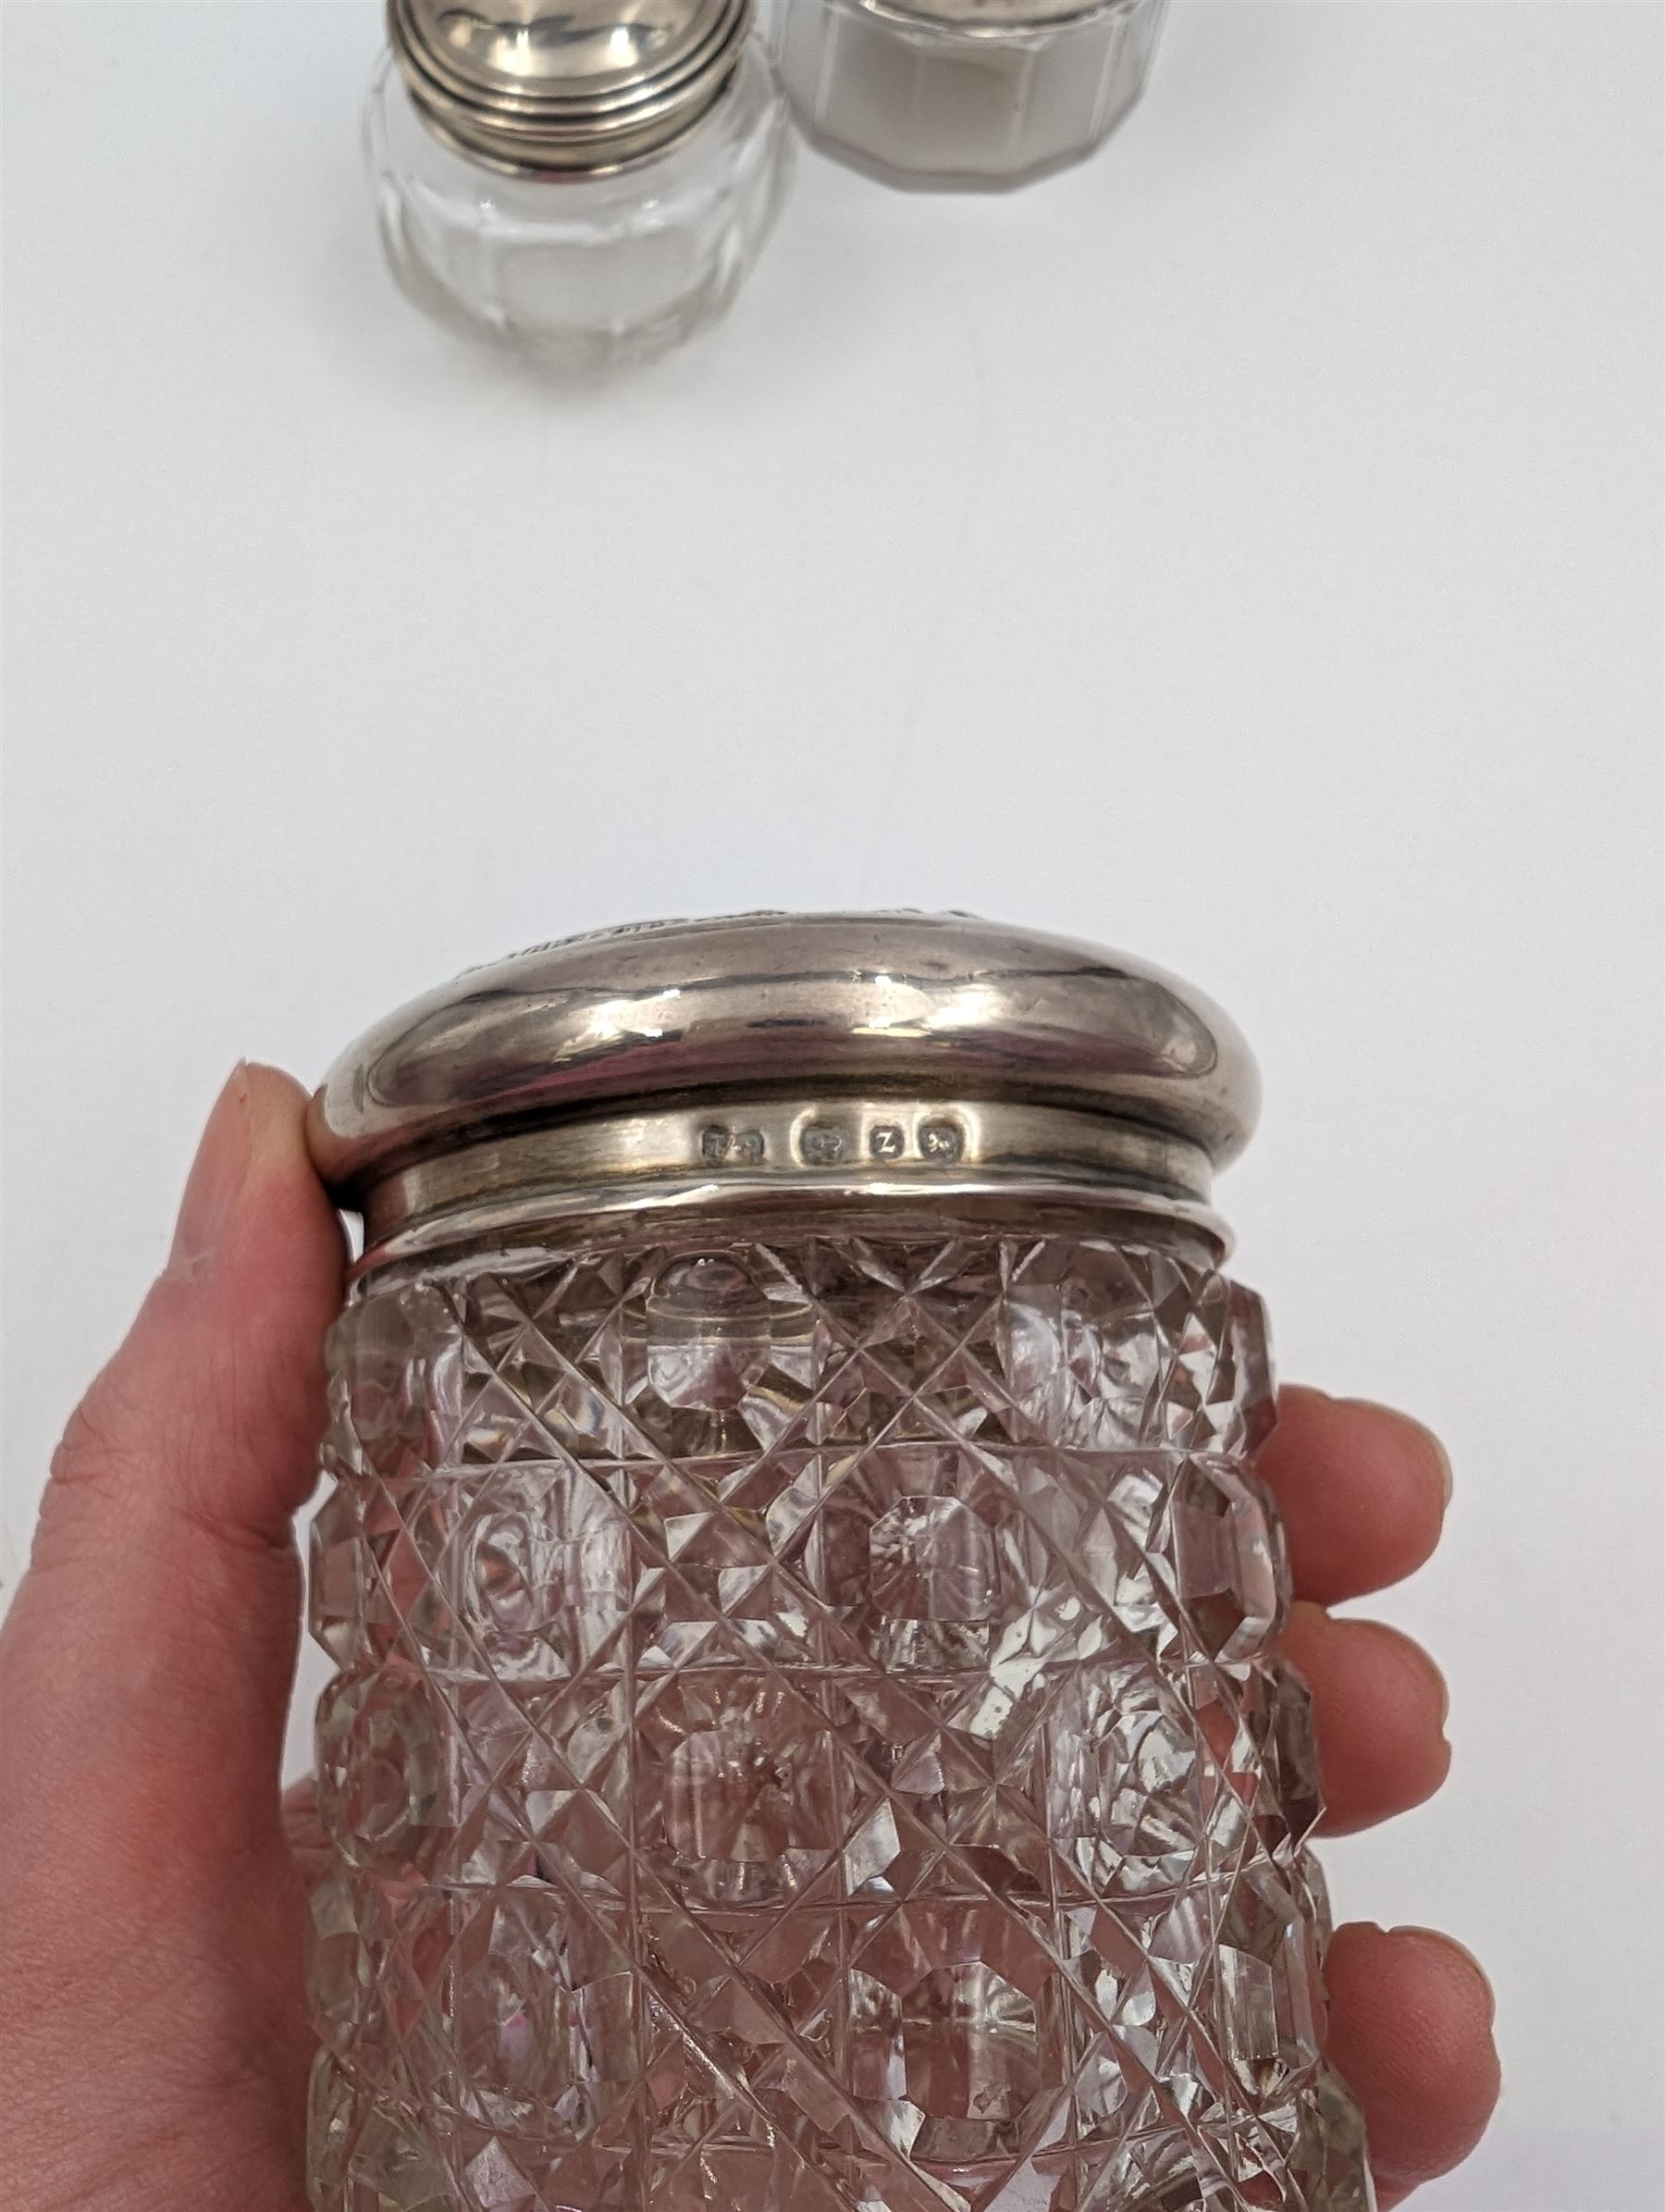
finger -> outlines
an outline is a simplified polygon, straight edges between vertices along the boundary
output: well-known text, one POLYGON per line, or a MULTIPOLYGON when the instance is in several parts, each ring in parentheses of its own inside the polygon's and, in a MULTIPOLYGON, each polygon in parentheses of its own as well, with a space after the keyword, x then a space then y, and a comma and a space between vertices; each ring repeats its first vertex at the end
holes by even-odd
POLYGON ((338 1860, 317 1809, 314 1781, 311 1775, 290 1786, 282 1795, 282 1819, 287 1844, 295 1867, 309 1888, 337 1869, 338 1860))
POLYGON ((1433 1433, 1403 1415, 1363 1400, 1335 1400, 1308 1388, 1290 1385, 1277 1394, 1277 1424, 1260 1453, 1257 1469, 1279 1502, 1288 1536, 1292 1576, 1297 1595, 1329 1604, 1383 1588, 1406 1577, 1429 1558, 1439 1538, 1452 1482, 1449 1459, 1433 1433))
POLYGON ((1360 2100, 1384 2212, 1400 2202, 1406 2192, 1460 2165, 1478 2143, 1498 2099, 1501 2076, 1492 2032, 1495 2005, 1486 1975, 1467 1952, 1446 1936, 1412 1927, 1392 1931, 1356 1922, 1338 1929, 1326 1956, 1326 1979, 1329 1995, 1328 2058, 1360 2100))
POLYGON ((278 1844, 278 1779, 282 1729, 298 1636, 301 1581, 289 1521, 311 1487, 324 1407, 320 1341, 340 1295, 342 1247, 337 1220, 306 1160, 301 1089, 275 1071, 245 1067, 235 1073, 216 1106, 190 1177, 170 1259, 124 1343, 72 1417, 46 1490, 32 1557, 0 1641, 0 1695, 7 1711, 8 1753, 0 1816, 32 1827, 31 1848, 51 1854, 64 1834, 130 1860, 135 1837, 179 1880, 204 1860, 278 1844))
POLYGON ((198 2202, 204 2172, 193 2130, 209 2129, 221 2201, 253 2207, 292 2204, 308 2053, 300 1969, 302 1897, 278 1819, 281 1732, 298 1638, 301 1582, 289 1518, 309 1488, 323 1408, 320 1340, 340 1292, 341 1239, 302 1145, 303 1095, 285 1077, 240 1068, 216 1104, 187 1186, 171 1256, 124 1343, 71 1420, 44 1496, 31 1562, 0 1637, 0 1699, 7 1738, 0 1773, 0 1853, 6 1904, 0 1924, 0 2042, 31 2057, 10 2081, 13 2159, 30 2203, 113 2202, 122 2175, 146 2204, 198 2202), (63 2128, 65 2083, 74 2084, 77 2127, 63 2128))
POLYGON ((1314 1732, 1326 1806, 1325 1832, 1341 1835, 1377 1823, 1423 1803, 1439 1788, 1449 1771, 1451 1752, 1444 1733, 1449 1702, 1443 1676, 1422 1648, 1396 1630, 1376 1622, 1334 1619, 1321 1608, 1303 1601, 1294 1607, 1280 1648, 1312 1689, 1314 1732))

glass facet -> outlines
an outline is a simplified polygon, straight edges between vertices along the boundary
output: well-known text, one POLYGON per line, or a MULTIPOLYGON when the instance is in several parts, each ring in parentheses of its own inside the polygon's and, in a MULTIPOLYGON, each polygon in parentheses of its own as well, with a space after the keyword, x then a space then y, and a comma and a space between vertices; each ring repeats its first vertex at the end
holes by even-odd
POLYGON ((773 0, 770 33, 786 93, 801 126, 824 149, 903 186, 977 188, 1011 186, 1079 159, 1103 142, 1138 100, 1147 78, 1166 0, 1102 0, 1060 7, 1056 0, 773 0))
POLYGON ((311 1625, 339 1669, 318 1714, 318 1800, 339 1862, 314 1899, 313 2203, 319 2212, 734 2211, 1365 2212, 1371 2195, 1356 2107, 1322 2061, 1324 1887, 1304 1847, 1321 1811, 1307 1693, 1271 1650, 1289 1600, 1279 1526, 1251 1460, 1273 1416, 1261 1305, 1191 1247, 981 1226, 947 1217, 878 1227, 707 1231, 381 1268, 362 1282, 331 1342, 330 1495, 314 1525, 311 1625))
POLYGON ((786 112, 770 64, 754 39, 728 87, 683 139, 626 168, 598 175, 518 175, 491 169, 451 147, 425 122, 390 56, 379 65, 365 110, 365 154, 375 182, 382 245, 396 281, 415 304, 448 325, 566 371, 601 369, 660 353, 715 320, 730 304, 772 228, 788 183, 794 149, 786 112))

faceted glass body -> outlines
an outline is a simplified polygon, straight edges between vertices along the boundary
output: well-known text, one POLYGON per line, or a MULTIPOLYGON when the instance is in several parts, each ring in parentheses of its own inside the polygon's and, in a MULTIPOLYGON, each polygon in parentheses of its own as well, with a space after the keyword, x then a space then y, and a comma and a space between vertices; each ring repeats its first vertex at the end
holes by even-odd
POLYGON ((1131 108, 1145 85, 1166 0, 773 0, 770 32, 787 95, 802 126, 825 149, 902 186, 987 188, 1016 184, 1080 158, 1099 144, 1131 108))
POLYGON ((730 83, 705 115, 669 147, 613 174, 585 176, 500 174, 451 148, 423 118, 389 56, 378 68, 364 111, 366 156, 376 188, 381 239, 392 274, 412 302, 447 324, 563 370, 601 369, 660 353, 711 322, 729 305, 772 228, 789 179, 793 152, 789 120, 769 61, 753 40, 730 83))
POLYGON ((709 1231, 383 1270, 362 1282, 332 1341, 331 1494, 315 1523, 311 1620, 340 1669, 318 1712, 318 1799, 339 1864, 314 1895, 313 2202, 318 2212, 830 2212, 998 2207, 1003 2212, 1362 2212, 1371 2201, 1357 2111, 1321 2059, 1323 1894, 1302 1845, 1320 1811, 1305 1690, 1271 1652, 1288 1596, 1276 1523, 1250 1458, 1272 1415, 1262 1311, 1193 1249, 939 1221, 924 1226, 709 1231))

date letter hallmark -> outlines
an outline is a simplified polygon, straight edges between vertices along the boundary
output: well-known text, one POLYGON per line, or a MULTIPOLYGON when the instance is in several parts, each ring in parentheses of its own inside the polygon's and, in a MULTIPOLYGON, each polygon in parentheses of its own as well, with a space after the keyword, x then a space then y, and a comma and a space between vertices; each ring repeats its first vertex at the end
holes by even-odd
POLYGON ((869 1133, 869 1152, 873 1160, 893 1161, 905 1157, 906 1147, 906 1131, 898 1124, 882 1123, 874 1126, 869 1133))
POLYGON ((712 1123, 700 1131, 699 1151, 701 1161, 708 1166, 736 1167, 756 1167, 764 1163, 768 1153, 764 1132, 754 1128, 736 1128, 712 1123))
POLYGON ((956 1121, 939 1119, 922 1123, 917 1134, 921 1157, 934 1164, 944 1165, 959 1161, 964 1150, 964 1131, 956 1121))

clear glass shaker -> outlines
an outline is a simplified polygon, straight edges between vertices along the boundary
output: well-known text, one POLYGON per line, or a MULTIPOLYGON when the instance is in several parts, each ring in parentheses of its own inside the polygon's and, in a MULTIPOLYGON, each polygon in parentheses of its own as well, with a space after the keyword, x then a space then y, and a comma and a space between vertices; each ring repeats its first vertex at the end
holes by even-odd
POLYGON ((1015 185, 1076 161, 1093 150, 1126 116, 1144 88, 1166 0, 773 0, 770 32, 789 99, 802 127, 825 150, 905 187, 986 189, 1015 185))
POLYGON ((712 321, 728 306, 768 237, 784 195, 793 156, 791 130, 777 82, 746 0, 486 0, 465 11, 444 0, 388 0, 388 43, 367 96, 364 136, 388 264, 409 298, 439 319, 561 369, 598 369, 660 352, 712 321))
POLYGON ((339 1669, 318 1712, 318 1794, 338 1863, 314 1897, 312 2201, 317 2212, 1365 2212, 1372 2200, 1358 2110, 1322 2058, 1324 1888, 1304 1845, 1320 1812, 1307 1696, 1275 1650, 1289 1589, 1275 1514, 1251 1464, 1273 1413, 1260 1302, 1226 1277, 1209 1181, 1252 1128, 1258 1085, 1242 1039, 1208 1001, 1149 966, 1083 945, 953 916, 832 914, 653 924, 541 947, 463 977, 374 1028, 319 1092, 311 1133, 320 1171, 365 1221, 365 1251, 331 1346, 330 1495, 315 1524, 311 1619, 339 1669))

